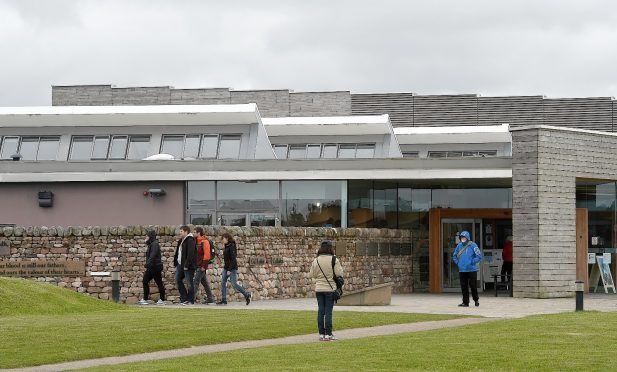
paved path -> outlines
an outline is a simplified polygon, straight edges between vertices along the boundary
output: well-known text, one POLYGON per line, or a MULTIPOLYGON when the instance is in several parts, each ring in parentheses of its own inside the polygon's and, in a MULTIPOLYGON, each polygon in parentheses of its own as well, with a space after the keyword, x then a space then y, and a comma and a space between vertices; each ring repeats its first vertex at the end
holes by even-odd
MULTIPOLYGON (((126 363, 150 361, 163 359, 189 356, 208 353, 255 348, 274 345, 283 345, 319 342, 314 334, 271 339, 237 342, 222 344, 200 346, 180 349, 152 352, 132 355, 85 360, 13 370, 7 371, 54 371, 80 369, 110 365, 114 365, 126 363)), ((400 324, 342 330, 336 333, 337 337, 343 340, 423 331, 463 326, 464 325, 477 324, 495 320, 496 318, 462 318, 458 319, 400 324)))

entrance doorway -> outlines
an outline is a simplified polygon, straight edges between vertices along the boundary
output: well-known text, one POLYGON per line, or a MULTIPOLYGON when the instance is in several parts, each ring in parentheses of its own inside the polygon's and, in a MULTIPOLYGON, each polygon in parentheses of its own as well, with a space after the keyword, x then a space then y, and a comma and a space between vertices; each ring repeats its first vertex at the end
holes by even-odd
MULTIPOLYGON (((444 218, 441 222, 441 240, 443 269, 442 276, 442 290, 445 292, 456 292, 460 291, 460 284, 458 267, 454 262, 452 258, 457 245, 460 243, 459 236, 461 232, 468 231, 471 235, 472 241, 476 242, 482 251, 482 219, 454 219, 444 218)), ((483 288, 481 270, 478 276, 478 289, 481 290, 483 288)))

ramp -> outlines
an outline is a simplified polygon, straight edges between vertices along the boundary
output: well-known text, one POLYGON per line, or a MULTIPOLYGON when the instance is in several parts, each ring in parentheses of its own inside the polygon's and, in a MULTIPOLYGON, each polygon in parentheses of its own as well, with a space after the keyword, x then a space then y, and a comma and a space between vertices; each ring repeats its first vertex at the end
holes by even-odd
POLYGON ((345 293, 341 299, 337 303, 338 306, 377 306, 390 305, 392 292, 392 283, 385 283, 379 285, 373 286, 358 290, 345 293))

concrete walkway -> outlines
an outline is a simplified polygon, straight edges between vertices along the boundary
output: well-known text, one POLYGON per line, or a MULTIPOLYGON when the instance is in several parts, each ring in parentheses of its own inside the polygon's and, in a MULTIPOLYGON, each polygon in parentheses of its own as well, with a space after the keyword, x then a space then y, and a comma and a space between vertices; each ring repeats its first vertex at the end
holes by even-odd
MULTIPOLYGON (((311 334, 272 339, 237 342, 222 344, 200 346, 187 348, 154 352, 115 357, 111 357, 70 362, 19 369, 13 369, 7 371, 51 371, 70 370, 121 364, 190 356, 201 354, 255 348, 276 345, 286 345, 319 342, 315 334, 311 334)), ((497 319, 483 318, 463 318, 449 320, 387 325, 383 326, 343 330, 336 332, 336 336, 342 340, 407 333, 455 327, 492 321, 497 319)))

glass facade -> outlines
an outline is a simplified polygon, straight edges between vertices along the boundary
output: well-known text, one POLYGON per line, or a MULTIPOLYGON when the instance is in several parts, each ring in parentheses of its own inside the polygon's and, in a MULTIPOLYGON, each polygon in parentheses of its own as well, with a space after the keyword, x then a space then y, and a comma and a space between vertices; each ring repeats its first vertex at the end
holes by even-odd
POLYGON ((341 204, 343 188, 343 183, 340 181, 282 181, 281 185, 282 203, 282 226, 320 227, 325 226, 334 227, 341 227, 341 204))

